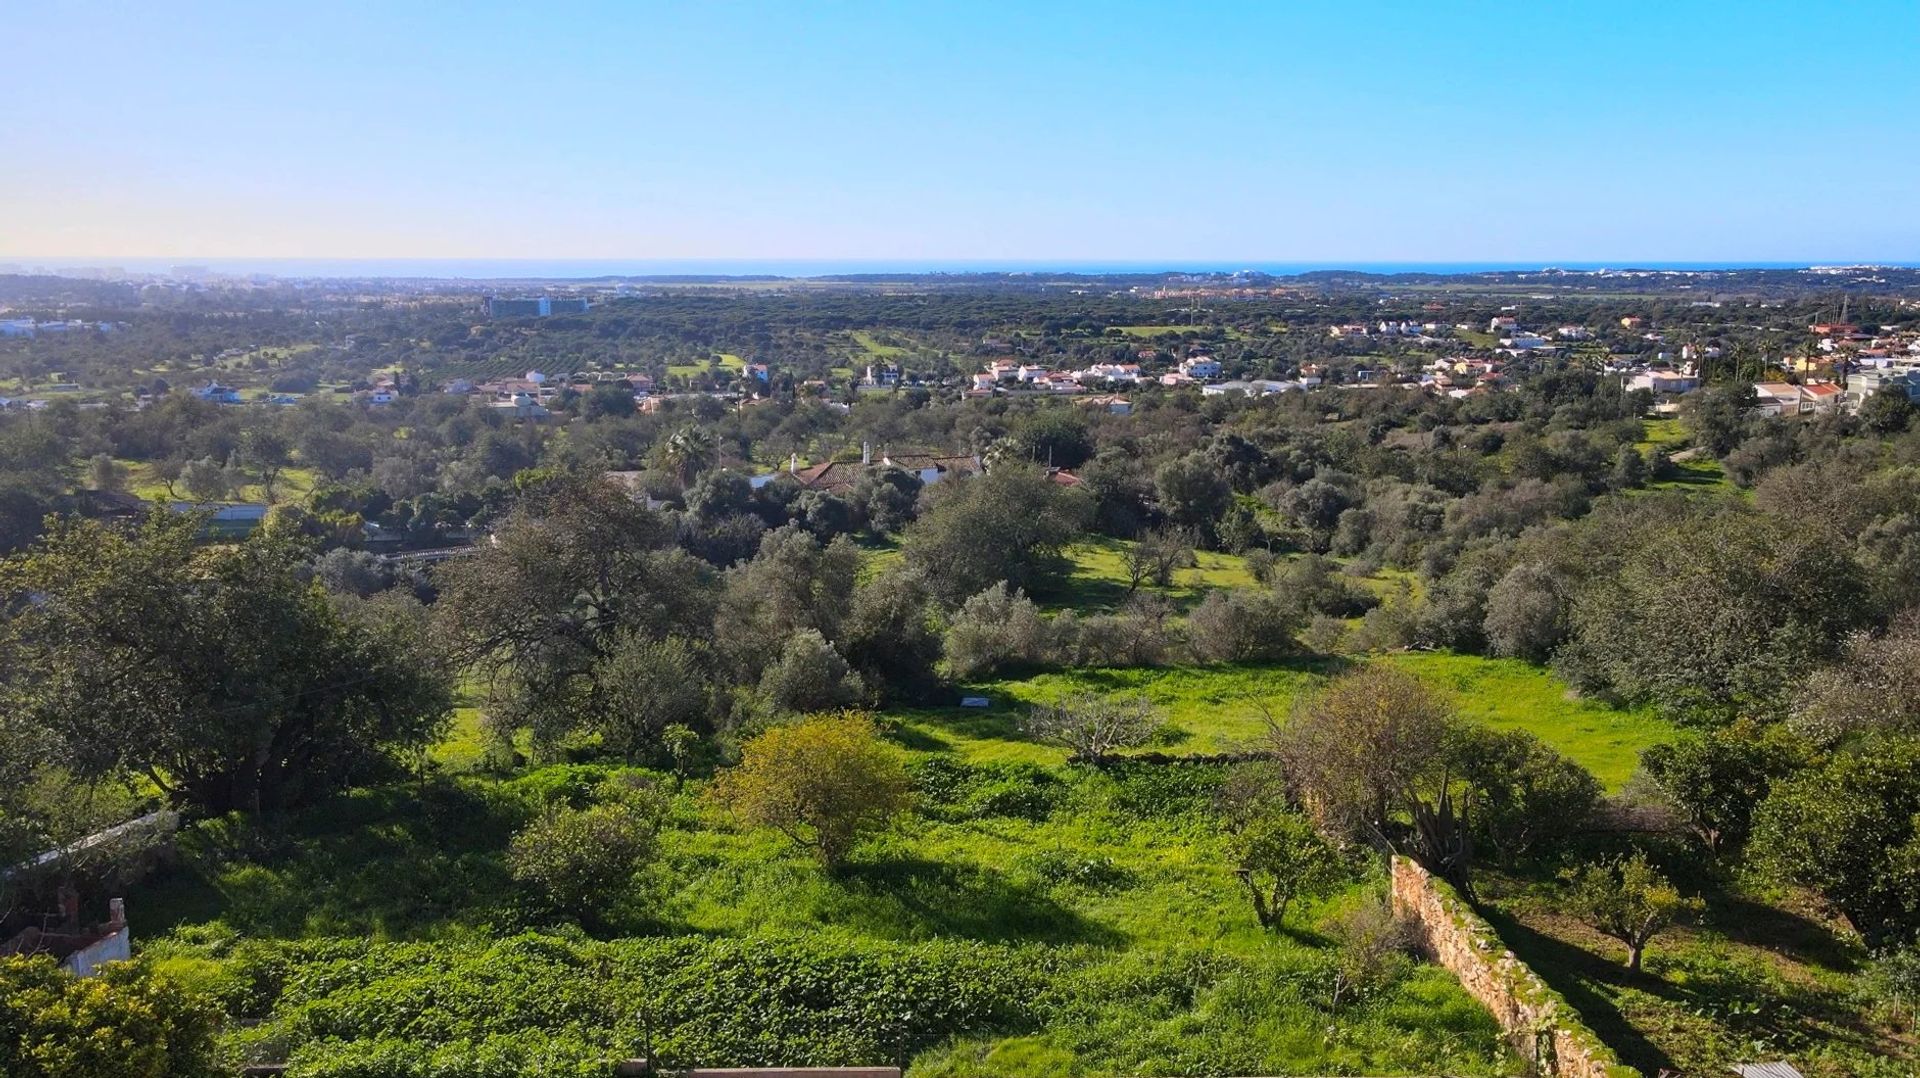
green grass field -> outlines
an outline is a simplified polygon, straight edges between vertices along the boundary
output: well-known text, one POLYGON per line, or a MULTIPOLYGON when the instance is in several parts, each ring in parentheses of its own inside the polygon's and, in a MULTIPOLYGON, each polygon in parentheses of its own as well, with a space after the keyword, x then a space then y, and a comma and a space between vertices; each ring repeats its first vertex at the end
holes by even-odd
MULTIPOLYGON (((1067 552, 1072 565, 1071 575, 1060 594, 1044 596, 1048 608, 1071 609, 1080 613, 1109 612, 1123 606, 1131 596, 1126 565, 1130 541, 1102 538, 1076 545, 1067 552)), ((1252 586, 1254 582, 1241 557, 1203 550, 1196 555, 1196 566, 1176 571, 1172 587, 1158 590, 1183 609, 1199 602, 1209 588, 1252 586)))
MULTIPOLYGON (((898 717, 921 738, 924 747, 974 761, 1062 762, 1066 750, 1025 740, 1018 735, 1018 720, 1030 707, 1081 692, 1145 696, 1172 729, 1152 750, 1179 753, 1214 753, 1255 747, 1270 720, 1285 722, 1297 700, 1348 665, 1348 659, 1307 659, 1287 664, 1075 670, 975 683, 967 691, 987 696, 993 705, 983 710, 944 708, 905 712, 898 717)), ((1550 672, 1523 662, 1447 653, 1401 653, 1375 659, 1405 669, 1445 692, 1461 716, 1497 729, 1524 729, 1593 773, 1608 789, 1618 789, 1635 770, 1641 750, 1675 736, 1674 728, 1648 711, 1621 710, 1578 697, 1550 672)))
MULTIPOLYGON (((965 781, 1021 794, 1003 801, 928 786, 919 807, 864 843, 848 867, 828 873, 780 834, 745 830, 703 802, 698 781, 679 791, 655 862, 606 907, 594 935, 681 942, 690 949, 730 940, 749 954, 886 954, 913 963, 959 945, 974 960, 1013 961, 1039 979, 1035 995, 1000 1025, 932 1041, 905 1059, 914 1078, 1036 1078, 1144 1074, 1511 1074, 1515 1063, 1497 1043, 1491 1019, 1439 968, 1412 965, 1338 1012, 1327 1008, 1336 955, 1322 918, 1380 887, 1363 867, 1344 890, 1296 908, 1285 932, 1260 929, 1226 857, 1223 835, 1207 809, 1221 773, 1205 768, 1138 776, 1053 767, 1043 772, 971 771, 965 781)), ((506 841, 542 800, 588 789, 605 771, 559 765, 509 779, 449 774, 344 794, 283 822, 260 844, 218 827, 185 836, 182 862, 142 891, 145 943, 173 973, 219 988, 259 967, 300 974, 304 992, 336 993, 353 1029, 404 1021, 414 989, 378 987, 399 969, 383 957, 350 968, 342 959, 369 941, 433 940, 435 960, 462 961, 494 947, 487 990, 502 1033, 542 1027, 544 1007, 516 995, 553 948, 582 946, 579 933, 497 949, 500 937, 550 924, 506 872, 506 841), (312 941, 322 952, 230 950, 233 938, 312 941)), ((823 959, 835 972, 804 995, 737 1001, 797 1023, 841 992, 869 992, 864 968, 823 959)), ((754 1062, 695 1026, 664 1030, 678 1045, 709 1045, 704 1063, 754 1062)), ((298 1016, 265 1008, 266 1028, 298 1045, 310 1037, 298 1016)), ((568 992, 609 992, 606 974, 590 964, 574 974, 568 992)), ((899 738, 917 762, 948 755, 906 727, 899 738)), ((790 1062, 876 1062, 845 1045, 790 1062)), ((467 756, 472 734, 463 715, 447 765, 467 756)), ((613 1043, 631 1044, 630 1018, 610 1010, 601 1026, 621 1028, 613 1043)), ((423 1025, 404 1034, 432 1046, 443 1034, 423 1025)))
MULTIPOLYGON (((263 485, 256 482, 245 483, 232 492, 227 501, 289 503, 304 500, 312 491, 319 479, 311 469, 290 466, 282 470, 275 478, 273 496, 270 500, 263 485)), ((120 459, 120 464, 127 468, 126 492, 149 501, 185 500, 189 496, 177 481, 174 486, 175 494, 169 494, 166 484, 157 478, 150 463, 120 459)))
POLYGON ((1185 333, 1206 331, 1209 327, 1189 325, 1134 325, 1130 326, 1113 326, 1108 329, 1117 330, 1130 337, 1149 338, 1167 335, 1177 335, 1185 333))
POLYGON ((894 359, 907 353, 908 349, 899 346, 884 344, 877 340, 872 332, 857 330, 849 332, 849 336, 857 346, 863 350, 870 357, 883 360, 894 359))
POLYGON ((1497 729, 1525 729, 1590 771, 1610 790, 1617 790, 1635 770, 1641 750, 1676 736, 1676 728, 1647 709, 1624 710, 1580 697, 1549 671, 1520 660, 1433 652, 1394 654, 1380 660, 1396 665, 1447 691, 1459 714, 1497 729))

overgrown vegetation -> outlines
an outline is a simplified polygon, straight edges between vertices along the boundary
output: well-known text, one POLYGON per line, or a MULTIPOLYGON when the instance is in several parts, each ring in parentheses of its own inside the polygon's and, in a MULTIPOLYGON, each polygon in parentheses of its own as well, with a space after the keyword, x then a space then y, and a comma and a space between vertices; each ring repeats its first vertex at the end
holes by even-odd
MULTIPOLYGON (((1914 1058, 1911 958, 1920 921, 1920 690, 1915 681, 1920 435, 1894 404, 1781 421, 1758 416, 1739 363, 1721 363, 1674 421, 1599 370, 1643 345, 1618 319, 1653 312, 1675 336, 1749 352, 1768 335, 1662 302, 1565 298, 1548 310, 1601 325, 1593 343, 1501 357, 1501 390, 1342 389, 1363 363, 1409 376, 1446 360, 1410 337, 1365 354, 1308 329, 1337 317, 1488 319, 1501 305, 1485 296, 1323 291, 1230 304, 1216 325, 1140 338, 1165 315, 1125 296, 1071 298, 1038 290, 719 298, 668 293, 531 325, 476 321, 453 301, 340 318, 353 340, 275 341, 244 374, 312 381, 297 406, 221 407, 152 382, 132 405, 130 341, 184 370, 229 335, 307 333, 273 309, 138 323, 125 338, 0 345, 27 380, 70 358, 105 405, 0 415, 0 542, 8 607, 0 731, 0 854, 10 861, 163 803, 187 813, 180 860, 134 892, 144 959, 95 990, 22 965, 37 994, 85 993, 110 1026, 114 991, 180 993, 181 1053, 198 1061, 220 1010, 223 1060, 291 1061, 298 1076, 586 1073, 623 1054, 702 1064, 907 1062, 916 1075, 1505 1072, 1514 1065, 1484 1015, 1440 971, 1418 964, 1381 900, 1378 857, 1404 851, 1481 903, 1508 941, 1635 1066, 1710 1070, 1766 1053, 1820 1076, 1895 1074, 1914 1058), (986 359, 1135 361, 1154 340, 1152 364, 1212 356, 1237 375, 1324 373, 1324 388, 1250 400, 1142 384, 1125 415, 1044 398, 964 395, 958 377, 986 359), (538 367, 583 375, 547 396, 548 424, 433 389, 435 381, 538 367), (242 495, 278 502, 253 532, 106 496, 128 488, 201 504, 242 495), (879 393, 806 384, 869 357, 906 365, 919 384, 879 393), (316 379, 364 380, 370 360, 401 364, 391 404, 326 400, 316 379), (642 410, 631 393, 635 365, 687 395, 642 410), (432 567, 374 553, 438 547, 432 567), (788 367, 760 382, 746 364, 773 357, 788 367)), ((21 907, 100 868, 68 861, 16 891, 21 907)), ((1741 311, 1783 333, 1814 304, 1741 311)), ((1448 345, 1485 360, 1491 343, 1446 330, 1448 345)))

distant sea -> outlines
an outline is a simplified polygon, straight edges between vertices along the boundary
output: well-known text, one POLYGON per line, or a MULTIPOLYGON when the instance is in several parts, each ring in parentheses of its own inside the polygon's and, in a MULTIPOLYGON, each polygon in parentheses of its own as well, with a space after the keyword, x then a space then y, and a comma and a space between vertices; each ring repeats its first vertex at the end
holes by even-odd
POLYGON ((1049 260, 673 259, 492 259, 40 258, 0 255, 0 272, 118 269, 131 274, 166 274, 180 268, 234 276, 265 275, 288 278, 395 278, 537 280, 678 276, 807 278, 821 276, 991 273, 1078 274, 1232 273, 1245 271, 1284 276, 1323 271, 1353 271, 1380 274, 1413 273, 1453 274, 1500 271, 1635 269, 1640 270, 1793 269, 1820 266, 1870 265, 1920 267, 1920 262, 1840 259, 1804 262, 1567 261, 1563 262, 1494 261, 1472 262, 1291 262, 1180 260, 1152 261, 1049 260))

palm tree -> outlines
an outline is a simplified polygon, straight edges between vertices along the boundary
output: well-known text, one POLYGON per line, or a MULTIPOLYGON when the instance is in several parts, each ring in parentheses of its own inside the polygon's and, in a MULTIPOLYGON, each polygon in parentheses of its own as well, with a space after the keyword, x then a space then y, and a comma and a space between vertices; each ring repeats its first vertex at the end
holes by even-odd
POLYGON ((711 466, 715 459, 716 449, 711 435, 696 427, 688 426, 676 432, 661 443, 657 452, 660 467, 674 476, 682 487, 689 486, 700 472, 711 466))

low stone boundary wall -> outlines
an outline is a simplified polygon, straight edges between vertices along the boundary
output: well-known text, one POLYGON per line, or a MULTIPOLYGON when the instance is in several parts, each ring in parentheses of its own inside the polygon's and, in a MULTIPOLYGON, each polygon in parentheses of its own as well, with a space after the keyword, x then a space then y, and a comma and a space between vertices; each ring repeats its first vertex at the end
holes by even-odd
POLYGON ((617 1064, 615 1072, 618 1077, 658 1075, 662 1078, 901 1078, 901 1069, 894 1067, 795 1067, 696 1068, 688 1070, 652 1069, 646 1060, 631 1060, 617 1064))
POLYGON ((1464 988, 1490 1011, 1515 1049, 1542 1075, 1554 1078, 1642 1078, 1637 1071, 1622 1064, 1598 1036, 1582 1024, 1570 1005, 1506 948, 1496 932, 1451 887, 1408 858, 1394 856, 1392 864, 1392 896, 1395 912, 1411 924, 1420 947, 1432 960, 1454 973, 1464 988))

